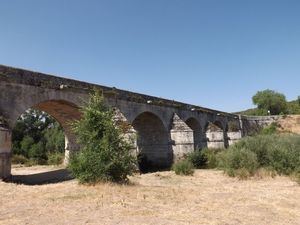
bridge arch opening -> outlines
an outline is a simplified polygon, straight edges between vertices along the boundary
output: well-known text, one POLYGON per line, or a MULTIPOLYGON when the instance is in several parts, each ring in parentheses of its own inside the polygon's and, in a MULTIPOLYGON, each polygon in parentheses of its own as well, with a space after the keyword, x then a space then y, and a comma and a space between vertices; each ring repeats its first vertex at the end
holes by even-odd
POLYGON ((164 169, 170 168, 172 164, 173 158, 172 149, 169 143, 169 134, 163 123, 159 117, 152 113, 148 112, 143 112, 135 118, 132 124, 133 127, 137 133, 137 143, 138 161, 138 165, 141 172, 151 172, 164 169))
MULTIPOLYGON (((76 142, 75 136, 72 133, 70 124, 72 120, 79 119, 81 115, 79 108, 75 104, 62 100, 48 100, 50 101, 41 102, 35 105, 31 106, 22 113, 16 121, 13 120, 12 133, 10 154, 18 154, 19 156, 13 158, 17 164, 20 159, 19 163, 25 162, 41 164, 56 164, 60 163, 60 159, 62 159, 61 163, 68 163, 69 155, 72 152, 79 150, 79 146, 76 142)), ((15 179, 30 179, 18 176, 13 176, 13 179, 17 182, 24 182, 21 180, 19 181, 15 179)), ((47 179, 56 179, 56 177, 47 177, 47 179)), ((39 177, 42 179, 46 179, 46 177, 39 177)), ((55 176, 60 176, 59 174, 55 174, 55 176)))
POLYGON ((207 147, 210 148, 227 148, 228 146, 228 139, 226 133, 226 127, 223 126, 222 122, 218 121, 210 122, 208 122, 205 127, 205 129, 207 140, 207 147))
POLYGON ((193 130, 194 148, 194 150, 198 150, 202 148, 202 138, 203 140, 202 130, 201 126, 197 119, 196 119, 192 117, 186 120, 186 124, 193 130))

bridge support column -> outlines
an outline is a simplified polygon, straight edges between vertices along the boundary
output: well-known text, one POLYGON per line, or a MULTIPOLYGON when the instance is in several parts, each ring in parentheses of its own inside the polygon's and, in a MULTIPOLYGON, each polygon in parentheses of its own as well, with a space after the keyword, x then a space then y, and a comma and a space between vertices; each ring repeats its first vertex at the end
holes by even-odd
POLYGON ((173 147, 173 161, 175 162, 179 160, 185 156, 187 154, 194 151, 194 134, 193 130, 189 127, 187 125, 183 120, 182 121, 176 113, 173 118, 173 121, 171 130, 170 130, 173 147))
POLYGON ((6 179, 10 178, 11 174, 11 132, 10 130, 6 128, 1 126, 1 123, 0 125, 0 179, 6 179))
POLYGON ((242 137, 242 130, 238 130, 240 131, 231 132, 227 132, 228 140, 228 142, 229 146, 230 146, 239 141, 242 137))
POLYGON ((73 154, 79 151, 80 150, 80 146, 76 141, 76 139, 74 135, 68 135, 70 136, 65 135, 65 154, 64 165, 68 165, 70 158, 72 155, 73 154))
POLYGON ((224 148, 226 147, 225 143, 225 139, 224 136, 225 136, 223 131, 211 131, 206 133, 208 139, 207 146, 209 148, 224 148))

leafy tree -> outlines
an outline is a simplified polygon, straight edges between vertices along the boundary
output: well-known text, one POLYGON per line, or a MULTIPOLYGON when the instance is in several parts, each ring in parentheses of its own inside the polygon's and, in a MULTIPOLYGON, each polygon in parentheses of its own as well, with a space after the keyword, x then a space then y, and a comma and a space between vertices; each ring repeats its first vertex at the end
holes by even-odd
POLYGON ((25 136, 21 141, 20 143, 20 147, 19 151, 13 153, 23 155, 26 157, 29 157, 29 151, 34 143, 34 139, 33 138, 29 136, 25 136))
POLYGON ((252 98, 254 104, 257 105, 258 109, 267 110, 269 110, 271 115, 277 115, 283 113, 287 113, 287 105, 286 98, 283 94, 276 92, 272 90, 267 89, 263 91, 258 91, 252 98))
POLYGON ((79 144, 82 146, 82 151, 71 158, 69 167, 73 174, 81 183, 93 183, 101 181, 105 181, 122 182, 127 180, 127 176, 131 174, 135 168, 135 160, 131 152, 131 146, 125 141, 120 128, 116 126, 113 120, 113 111, 104 104, 103 99, 97 91, 90 95, 90 99, 82 109, 82 113, 83 115, 81 119, 73 123, 73 129, 78 139, 79 144))
POLYGON ((16 124, 13 130, 12 142, 13 144, 13 154, 20 155, 32 160, 37 163, 45 164, 49 156, 52 154, 62 153, 64 150, 64 134, 61 126, 50 116, 46 113, 38 110, 30 109, 21 115, 16 124))
POLYGON ((48 153, 53 153, 58 152, 62 153, 64 150, 65 144, 65 140, 64 133, 62 128, 59 124, 58 122, 54 122, 51 128, 44 130, 44 136, 46 144, 45 148, 48 153))

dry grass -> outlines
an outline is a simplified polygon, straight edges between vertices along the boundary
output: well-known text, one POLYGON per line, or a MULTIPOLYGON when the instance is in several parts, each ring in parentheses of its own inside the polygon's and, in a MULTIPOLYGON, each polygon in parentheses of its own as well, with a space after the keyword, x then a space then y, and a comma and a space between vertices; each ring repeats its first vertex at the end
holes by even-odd
POLYGON ((297 134, 300 134, 300 115, 290 115, 285 118, 283 118, 276 122, 280 125, 280 129, 279 130, 283 132, 289 132, 297 134))
MULTIPOLYGON (((266 224, 270 225, 295 224, 300 224, 300 186, 286 177, 277 176, 273 178, 266 176, 243 181, 225 176, 222 172, 211 170, 197 170, 193 176, 177 176, 172 172, 162 172, 150 174, 137 175, 130 178, 132 185, 123 186, 111 184, 101 184, 94 186, 79 185, 76 181, 67 181, 62 183, 37 186, 26 186, 0 182, 0 224, 64 224, 68 225, 73 224, 122 224, 126 225, 139 224, 171 225, 178 224, 266 224)), ((23 174, 40 171, 39 167, 17 169, 19 174, 23 169, 23 174)), ((43 172, 45 167, 40 168, 43 172)))

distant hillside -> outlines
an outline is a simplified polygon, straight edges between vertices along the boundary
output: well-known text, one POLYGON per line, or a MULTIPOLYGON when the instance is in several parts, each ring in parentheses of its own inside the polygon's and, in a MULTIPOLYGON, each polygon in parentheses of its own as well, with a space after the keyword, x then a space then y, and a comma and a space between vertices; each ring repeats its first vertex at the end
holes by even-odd
MULTIPOLYGON (((287 103, 287 110, 288 110, 287 114, 291 115, 295 115, 296 114, 300 115, 300 102, 299 104, 298 100, 294 100, 287 103)), ((251 108, 253 109, 248 109, 244 111, 234 113, 237 114, 247 115, 258 116, 262 116, 267 115, 267 112, 263 110, 256 108, 251 108)))

